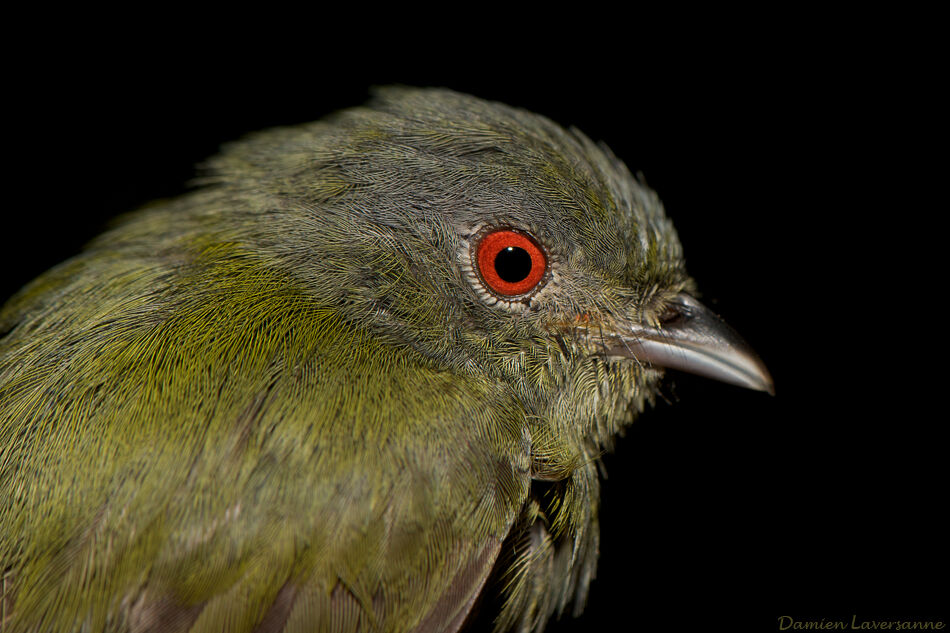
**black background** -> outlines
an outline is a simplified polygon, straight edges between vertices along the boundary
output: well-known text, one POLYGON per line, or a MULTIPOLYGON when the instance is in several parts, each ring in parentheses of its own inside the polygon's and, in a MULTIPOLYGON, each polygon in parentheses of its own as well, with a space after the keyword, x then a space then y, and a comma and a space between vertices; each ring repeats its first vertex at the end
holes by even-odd
POLYGON ((152 33, 129 28, 123 37, 91 36, 50 37, 36 46, 55 51, 43 62, 33 52, 14 62, 7 83, 8 198, 16 202, 5 210, 0 296, 7 296, 40 272, 74 253, 113 216, 185 190, 196 165, 225 142, 257 129, 308 121, 367 99, 369 86, 392 83, 444 86, 528 108, 604 141, 659 193, 674 221, 704 300, 746 337, 771 369, 777 389, 774 397, 679 374, 670 375, 664 401, 642 416, 606 461, 609 476, 603 488, 601 561, 584 616, 553 623, 549 631, 775 630, 782 614, 800 620, 946 618, 946 536, 941 517, 946 505, 946 414, 925 404, 933 392, 916 352, 940 351, 923 327, 934 324, 935 300, 924 277, 934 253, 921 245, 933 210, 889 193, 914 152, 900 143, 925 117, 911 91, 927 85, 903 47, 847 20, 825 29, 818 19, 793 22, 782 32, 772 23, 723 31, 677 27, 644 42, 649 23, 577 34, 571 25, 540 35, 518 51, 466 56, 492 38, 430 41, 411 36, 380 44, 360 33, 323 46, 294 34, 265 40, 230 31, 199 47, 173 27, 152 33))

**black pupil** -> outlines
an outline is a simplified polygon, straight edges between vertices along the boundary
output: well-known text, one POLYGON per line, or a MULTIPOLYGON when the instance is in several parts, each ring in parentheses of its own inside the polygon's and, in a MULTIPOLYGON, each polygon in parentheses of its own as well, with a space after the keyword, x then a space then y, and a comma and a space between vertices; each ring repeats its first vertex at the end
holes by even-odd
POLYGON ((524 249, 517 247, 507 247, 499 252, 496 257, 494 263, 496 272, 501 279, 509 283, 516 283, 525 279, 529 274, 532 267, 532 263, 530 255, 524 249))

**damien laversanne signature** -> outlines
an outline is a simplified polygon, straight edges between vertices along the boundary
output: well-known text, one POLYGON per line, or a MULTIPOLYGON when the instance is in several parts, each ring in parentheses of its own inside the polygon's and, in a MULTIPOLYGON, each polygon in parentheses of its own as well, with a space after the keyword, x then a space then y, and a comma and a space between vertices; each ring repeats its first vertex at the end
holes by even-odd
POLYGON ((925 630, 938 631, 947 630, 945 622, 941 620, 864 619, 854 615, 848 620, 822 618, 815 620, 797 620, 791 616, 783 615, 778 617, 778 630, 783 631, 814 630, 850 630, 873 631, 883 630, 892 631, 902 631, 925 630))

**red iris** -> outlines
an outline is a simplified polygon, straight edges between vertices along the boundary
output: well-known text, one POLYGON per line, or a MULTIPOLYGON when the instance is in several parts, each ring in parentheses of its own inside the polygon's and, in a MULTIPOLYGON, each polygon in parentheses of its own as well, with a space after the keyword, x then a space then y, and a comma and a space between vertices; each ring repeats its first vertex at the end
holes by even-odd
POLYGON ((483 281, 496 293, 507 296, 521 295, 534 289, 543 278, 546 268, 546 257, 542 250, 534 240, 526 234, 514 230, 504 229, 491 232, 484 236, 478 244, 476 256, 478 271, 483 281))

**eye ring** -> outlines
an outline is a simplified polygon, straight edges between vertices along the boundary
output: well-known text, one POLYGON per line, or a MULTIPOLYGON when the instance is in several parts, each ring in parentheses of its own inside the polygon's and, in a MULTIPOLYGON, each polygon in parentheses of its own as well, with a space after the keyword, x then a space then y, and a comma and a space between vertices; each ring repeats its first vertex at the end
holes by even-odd
POLYGON ((547 257, 540 245, 528 234, 515 229, 505 228, 490 231, 481 238, 475 248, 475 267, 482 282, 494 293, 509 298, 526 294, 534 290, 543 279, 548 266, 547 257))

